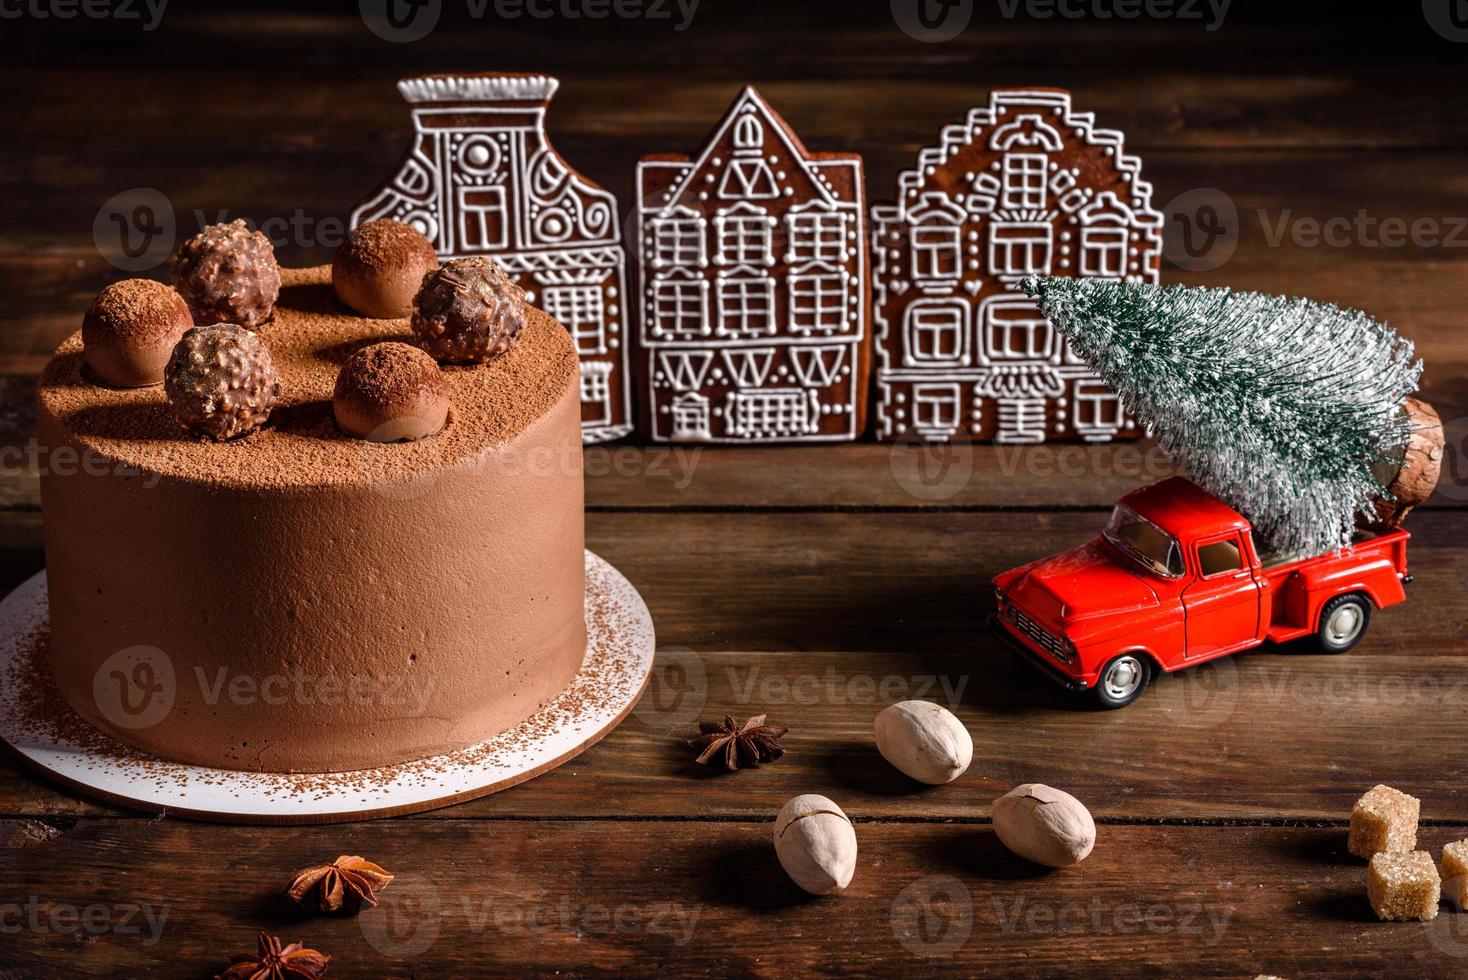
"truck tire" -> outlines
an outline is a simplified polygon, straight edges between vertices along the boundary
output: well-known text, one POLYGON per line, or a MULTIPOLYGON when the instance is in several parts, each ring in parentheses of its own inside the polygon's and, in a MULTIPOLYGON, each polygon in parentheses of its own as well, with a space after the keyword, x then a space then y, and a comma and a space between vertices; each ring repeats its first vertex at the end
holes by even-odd
POLYGON ((1119 655, 1108 662, 1099 673, 1096 685, 1092 693, 1097 706, 1106 710, 1114 710, 1131 704, 1139 697, 1150 681, 1152 672, 1150 660, 1146 655, 1139 652, 1131 652, 1119 655))
POLYGON ((1372 611, 1372 603, 1368 597, 1358 592, 1335 597, 1326 603, 1321 613, 1317 636, 1320 644, 1327 653, 1343 653, 1354 647, 1364 635, 1370 622, 1372 611))

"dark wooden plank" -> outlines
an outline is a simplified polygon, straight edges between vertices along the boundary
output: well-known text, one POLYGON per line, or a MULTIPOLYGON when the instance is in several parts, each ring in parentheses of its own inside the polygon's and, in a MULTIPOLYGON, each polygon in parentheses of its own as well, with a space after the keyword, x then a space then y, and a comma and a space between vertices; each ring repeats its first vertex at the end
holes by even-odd
MULTIPOLYGON (((650 690, 631 718, 597 747, 563 767, 508 792, 416 817, 427 820, 632 816, 666 819, 752 819, 775 811, 789 797, 810 791, 842 799, 871 817, 965 819, 1020 782, 1041 781, 1062 785, 1087 803, 1097 816, 1118 820, 1342 820, 1361 793, 1382 781, 1421 796, 1435 818, 1468 822, 1462 759, 1435 747, 1459 746, 1468 734, 1468 664, 1461 656, 1423 655, 1408 659, 1362 652, 1335 659, 1273 649, 1159 681, 1136 705, 1116 714, 1092 712, 980 640, 971 654, 706 652, 677 647, 663 649, 650 690), (916 697, 949 705, 974 735, 975 761, 962 779, 939 790, 916 785, 889 767, 873 748, 872 720, 888 703, 916 697), (686 742, 700 721, 729 713, 741 719, 758 712, 791 729, 784 759, 755 771, 725 774, 695 764, 686 742), (1409 746, 1383 734, 1420 732, 1424 717, 1433 719, 1428 743, 1409 746)), ((60 789, 8 758, 0 766, 0 813, 44 817, 123 813, 60 789)))
MULTIPOLYGON (((1459 917, 1446 911, 1433 924, 1376 922, 1364 897, 1364 867, 1345 853, 1343 828, 1101 826, 1095 853, 1083 865, 1048 874, 1009 855, 983 824, 870 823, 853 807, 860 847, 857 874, 840 898, 813 900, 785 880, 772 851, 769 823, 455 822, 390 821, 354 828, 254 830, 88 819, 61 831, 11 820, 0 824, 0 903, 21 926, 0 945, 0 969, 19 975, 211 975, 233 951, 249 951, 260 928, 332 954, 332 976, 475 976, 534 973, 755 976, 921 973, 1024 976, 1175 976, 1180 959, 1193 977, 1374 975, 1390 963, 1393 975, 1458 976, 1468 946, 1459 917), (355 918, 308 916, 282 904, 277 893, 296 866, 359 852, 401 875, 382 895, 383 904, 355 918)), ((1468 832, 1462 825, 1425 829, 1420 841, 1434 850, 1468 832)))
POLYGON ((471 18, 466 5, 444 4, 440 28, 414 44, 385 43, 367 30, 353 5, 322 11, 273 8, 251 17, 249 3, 228 23, 208 12, 174 7, 152 33, 123 22, 72 21, 64 35, 37 21, 9 21, 13 45, 3 80, 24 82, 29 98, 4 106, 9 132, 33 140, 128 144, 141 130, 160 153, 203 144, 233 151, 263 145, 292 149, 323 139, 354 139, 373 131, 375 114, 396 100, 385 80, 409 73, 489 68, 555 72, 567 80, 560 126, 697 139, 742 83, 756 82, 814 133, 869 134, 879 143, 902 144, 929 136, 985 90, 999 85, 1050 84, 1084 92, 1087 106, 1146 146, 1463 146, 1468 137, 1468 113, 1453 100, 1422 95, 1455 90, 1459 51, 1432 31, 1417 5, 1373 10, 1369 19, 1317 4, 1315 17, 1289 10, 1261 18, 1236 3, 1218 31, 1196 21, 1090 19, 1004 17, 1002 6, 978 4, 971 28, 945 44, 924 44, 904 35, 887 4, 830 7, 754 0, 737 4, 701 3, 687 30, 657 19, 471 18), (228 106, 231 111, 198 113, 183 127, 168 104, 228 106), (107 111, 98 111, 97 92, 108 92, 107 111), (1116 71, 1119 50, 1124 50, 1128 71, 1116 71))
MULTIPOLYGON (((1007 569, 1084 543, 1098 533, 1104 517, 1097 512, 1033 513, 650 513, 610 511, 588 514, 588 546, 618 567, 647 599, 661 642, 704 650, 908 652, 966 651, 985 648, 984 619, 992 609, 991 576, 1007 569)), ((1363 652, 1406 658, 1460 651, 1465 623, 1460 594, 1468 579, 1468 556, 1461 547, 1468 513, 1429 510, 1408 518, 1415 535, 1408 556, 1416 578, 1408 604, 1385 612, 1363 652)), ((0 584, 9 589, 41 567, 40 513, 16 512, 0 520, 0 584)))
MULTIPOLYGON (((1452 750, 1468 733, 1468 661, 1461 655, 1468 628, 1459 597, 1468 578, 1468 559, 1459 546, 1468 514, 1436 512, 1415 517, 1414 584, 1408 604, 1381 613, 1361 647, 1339 658, 1311 654, 1309 644, 1264 650, 1160 681, 1138 704, 1121 712, 1091 713, 1008 656, 984 628, 992 604, 987 581, 998 570, 1085 540, 1097 525, 1098 514, 712 514, 596 513, 589 517, 589 544, 624 571, 649 602, 662 647, 657 674, 640 708, 608 740, 568 766, 511 792, 433 816, 637 814, 679 816, 753 816, 804 790, 846 795, 874 814, 897 816, 918 805, 927 814, 959 818, 1017 783, 1035 779, 1065 783, 1104 815, 1122 818, 1340 818, 1365 787, 1388 780, 1431 800, 1441 818, 1468 819, 1460 793, 1462 762, 1452 750), (881 764, 871 747, 871 721, 884 704, 914 696, 951 704, 976 736, 976 762, 962 784, 938 793, 919 791, 881 764), (792 728, 790 757, 764 771, 717 778, 691 765, 683 742, 701 718, 760 713, 792 728)), ((0 782, 0 811, 29 814, 94 812, 9 769, 0 782)), ((34 533, 37 515, 12 515, 0 528, 28 523, 34 533)))
MULTIPOLYGON (((1219 188, 1229 195, 1238 218, 1223 220, 1237 233, 1238 249, 1223 265, 1204 271, 1164 270, 1164 280, 1307 296, 1368 310, 1416 342, 1436 384, 1462 381, 1445 370, 1468 356, 1463 347, 1464 302, 1459 287, 1468 256, 1468 223, 1456 185, 1463 166, 1456 154, 1326 152, 1313 150, 1216 156, 1168 151, 1146 155, 1158 206, 1197 188, 1219 188), (1388 220, 1419 231, 1401 241, 1381 231, 1388 220), (1335 245, 1319 244, 1320 222, 1335 221, 1335 245)), ((145 153, 98 172, 88 146, 57 151, 46 184, 38 189, 15 169, 15 185, 0 184, 7 211, 6 237, 0 241, 0 373, 37 374, 50 351, 79 325, 85 307, 105 283, 129 275, 101 259, 91 230, 99 211, 111 196, 132 187, 154 188, 167 197, 174 212, 173 233, 159 237, 151 256, 161 277, 173 242, 222 215, 275 223, 281 261, 293 265, 329 261, 352 201, 396 164, 404 138, 395 138, 370 151, 310 150, 290 155, 258 151, 223 160, 211 151, 165 157, 145 153)), ((605 134, 599 152, 572 158, 625 199, 636 154, 625 135, 605 134)), ((891 192, 891 173, 911 163, 909 151, 886 156, 886 177, 876 165, 884 153, 871 144, 829 144, 868 151, 870 196, 878 200, 891 192)), ((1179 242, 1180 225, 1168 232, 1179 242)))

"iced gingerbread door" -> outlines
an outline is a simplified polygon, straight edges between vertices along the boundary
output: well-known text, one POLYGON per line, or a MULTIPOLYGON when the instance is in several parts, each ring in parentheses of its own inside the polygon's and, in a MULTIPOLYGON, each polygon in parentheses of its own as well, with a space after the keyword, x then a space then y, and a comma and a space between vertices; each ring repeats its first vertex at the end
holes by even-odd
POLYGON ((1073 111, 1070 93, 1052 89, 996 90, 986 106, 970 110, 965 121, 943 129, 938 145, 920 151, 915 169, 900 174, 897 202, 873 208, 874 316, 877 365, 877 434, 880 439, 959 440, 1034 443, 1056 438, 1101 441, 1140 435, 1118 400, 1073 351, 1017 284, 1027 275, 1094 277, 1117 281, 1158 282, 1162 247, 1162 217, 1151 205, 1152 186, 1142 179, 1139 159, 1124 152, 1121 132, 1096 128, 1093 114, 1073 111))
POLYGON ((655 441, 740 443, 850 441, 864 430, 870 363, 868 244, 861 158, 850 154, 812 153, 753 88, 743 90, 696 157, 669 154, 644 157, 638 168, 637 209, 641 272, 638 380, 645 433, 655 441))
POLYGON ((478 255, 494 257, 527 291, 527 299, 562 323, 573 336, 581 361, 580 390, 584 441, 598 442, 625 436, 632 429, 625 306, 627 251, 623 248, 617 203, 613 195, 573 169, 549 144, 544 118, 559 81, 544 75, 483 74, 433 75, 402 80, 397 87, 412 109, 413 141, 396 173, 352 210, 351 226, 387 217, 413 225, 429 238, 441 259, 478 255))

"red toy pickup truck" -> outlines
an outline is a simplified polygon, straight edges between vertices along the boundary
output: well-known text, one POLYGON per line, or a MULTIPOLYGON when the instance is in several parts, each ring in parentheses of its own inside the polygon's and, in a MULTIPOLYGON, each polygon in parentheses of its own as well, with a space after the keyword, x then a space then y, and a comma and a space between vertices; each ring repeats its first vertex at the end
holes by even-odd
POLYGON ((1120 708, 1134 701, 1158 672, 1174 672, 1269 642, 1283 642, 1314 634, 1327 652, 1343 652, 1356 644, 1367 628, 1373 611, 1405 600, 1407 532, 1399 528, 1361 533, 1346 549, 1319 556, 1258 554, 1247 519, 1185 479, 1171 478, 1123 496, 1101 537, 1077 549, 1005 572, 994 579, 998 609, 992 625, 1011 646, 1072 690, 1090 691, 1102 708, 1120 708))

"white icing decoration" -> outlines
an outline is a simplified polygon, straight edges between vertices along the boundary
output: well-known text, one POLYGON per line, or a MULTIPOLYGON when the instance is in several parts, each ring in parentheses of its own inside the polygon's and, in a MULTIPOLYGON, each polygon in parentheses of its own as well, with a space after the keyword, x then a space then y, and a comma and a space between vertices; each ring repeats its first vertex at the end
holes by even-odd
POLYGON ((1106 441, 1127 426, 1118 401, 1099 384, 1017 285, 1024 275, 1066 273, 1158 281, 1163 216, 1151 207, 1152 186, 1140 178, 1140 160, 1124 153, 1121 132, 1095 128, 1093 114, 1074 112, 1067 92, 1013 90, 992 93, 988 106, 972 109, 964 123, 943 128, 938 145, 924 150, 898 180, 897 204, 873 208, 874 236, 890 236, 897 248, 875 250, 873 277, 877 373, 877 433, 888 440, 909 431, 927 440, 945 440, 978 428, 998 442, 1043 442, 1051 409, 1062 405, 1066 421, 1056 427, 1090 441, 1106 441), (1081 168, 1052 158, 1077 145, 1094 148, 1107 182, 1125 179, 1127 196, 1080 184, 1081 168), (981 408, 993 400, 996 426, 969 426, 963 407, 981 408), (962 240, 981 241, 983 261, 965 260, 962 240))

